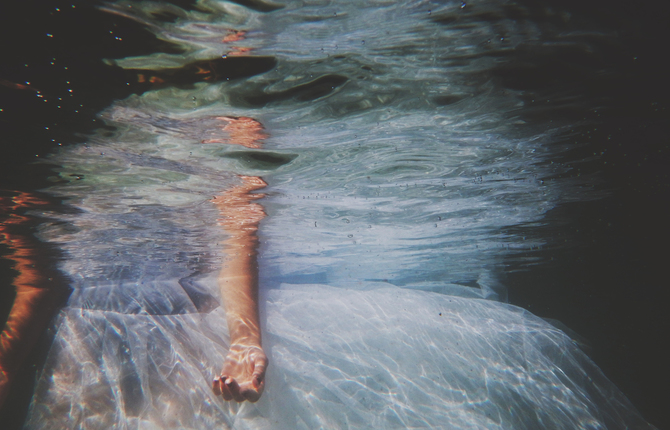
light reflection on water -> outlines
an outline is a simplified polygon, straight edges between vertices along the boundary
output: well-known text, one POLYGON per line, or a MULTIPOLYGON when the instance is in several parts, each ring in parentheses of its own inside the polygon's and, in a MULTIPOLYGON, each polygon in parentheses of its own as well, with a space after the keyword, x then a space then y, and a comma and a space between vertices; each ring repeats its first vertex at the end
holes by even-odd
MULTIPOLYGON (((281 428, 435 426, 443 419, 454 427, 531 428, 548 419, 558 428, 620 421, 615 404, 629 405, 617 392, 613 401, 604 394, 610 386, 564 335, 526 313, 498 304, 385 289, 394 286, 439 292, 469 298, 505 299, 505 287, 497 281, 504 259, 544 244, 503 229, 542 222, 543 216, 559 203, 599 196, 575 191, 593 178, 570 178, 567 167, 555 161, 577 121, 525 121, 526 104, 518 92, 501 87, 491 72, 509 60, 522 42, 543 38, 545 29, 528 21, 505 18, 511 11, 491 1, 464 12, 459 3, 395 2, 321 4, 295 3, 266 15, 228 4, 212 4, 219 13, 195 13, 161 28, 163 37, 184 43, 189 50, 183 57, 164 54, 118 61, 121 66, 134 69, 172 67, 220 54, 271 56, 278 61, 272 71, 249 78, 157 90, 114 103, 102 116, 114 130, 101 130, 85 145, 64 149, 51 159, 62 166, 59 183, 49 190, 82 211, 42 226, 41 239, 59 243, 69 256, 62 264, 77 289, 61 319, 62 341, 50 357, 48 374, 63 375, 76 362, 100 362, 100 367, 71 381, 41 381, 29 425, 58 416, 49 393, 57 383, 77 392, 76 400, 92 410, 73 413, 72 420, 90 420, 92 428, 112 423, 101 406, 117 395, 114 419, 139 426, 159 419, 161 395, 177 412, 163 426, 192 425, 199 413, 211 425, 266 427, 276 417, 281 428), (262 204, 269 216, 261 223, 260 278, 266 299, 267 335, 274 367, 269 372, 267 392, 257 408, 227 406, 207 392, 206 383, 225 352, 227 336, 216 329, 223 321, 210 274, 219 269, 224 234, 217 226, 217 212, 210 199, 239 182, 238 174, 262 176, 268 184, 262 204), (84 339, 102 334, 112 349, 123 343, 125 353, 104 350, 100 358, 84 339), (111 390, 89 394, 85 378, 111 390), (433 319, 442 312, 454 318, 443 327, 433 319), (576 381, 593 377, 600 386, 583 388, 576 381), (190 405, 175 404, 184 391, 192 393, 190 405), (157 350, 150 366, 146 345, 157 350), (198 380, 190 389, 184 381, 198 380)), ((560 40, 576 49, 590 49, 583 39, 573 35, 560 40)), ((565 106, 579 104, 566 96, 565 106)))
MULTIPOLYGON (((60 176, 84 175, 85 180, 55 189, 73 197, 72 204, 123 212, 127 218, 141 209, 157 215, 143 218, 145 233, 131 233, 165 252, 161 258, 146 256, 152 261, 184 260, 170 253, 217 254, 210 241, 196 239, 176 249, 157 245, 161 234, 181 240, 194 235, 212 235, 212 212, 204 202, 225 187, 233 172, 264 176, 270 185, 264 204, 272 216, 264 223, 264 271, 278 282, 316 273, 331 285, 378 279, 405 286, 448 282, 472 285, 517 249, 535 249, 543 243, 500 232, 505 227, 536 222, 557 203, 586 197, 571 194, 574 181, 556 179, 568 169, 553 161, 565 146, 555 144, 574 124, 527 124, 520 118, 524 103, 511 91, 497 87, 488 74, 493 62, 502 62, 516 44, 541 30, 503 19, 504 29, 493 28, 477 20, 483 9, 502 14, 494 5, 479 5, 475 15, 454 15, 453 4, 436 7, 421 3, 363 6, 342 3, 330 9, 321 5, 291 5, 271 15, 232 15, 196 28, 188 19, 169 28, 164 36, 192 44, 186 56, 158 56, 121 60, 120 65, 137 68, 183 64, 223 47, 217 34, 226 34, 234 24, 250 27, 243 37, 234 37, 228 49, 250 48, 244 54, 274 55, 278 61, 276 69, 256 77, 212 85, 196 84, 196 89, 164 89, 116 103, 104 116, 117 130, 110 136, 99 136, 88 146, 63 152, 55 159, 69 170, 60 176), (268 132, 264 153, 224 144, 238 140, 225 127, 225 116, 258 118, 268 132), (493 31, 506 34, 505 40, 488 42, 493 31), (174 225, 160 221, 162 210, 174 225), (443 25, 456 19, 457 25, 443 25)), ((90 266, 109 265, 110 259, 94 259, 90 266)), ((102 240, 81 239, 85 243, 107 247, 102 240)))

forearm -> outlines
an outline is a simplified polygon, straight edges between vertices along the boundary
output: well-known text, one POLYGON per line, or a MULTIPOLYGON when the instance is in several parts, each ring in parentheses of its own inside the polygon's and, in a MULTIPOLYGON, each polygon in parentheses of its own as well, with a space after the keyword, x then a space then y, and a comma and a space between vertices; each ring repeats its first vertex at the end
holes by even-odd
POLYGON ((258 273, 256 250, 258 241, 254 231, 238 231, 225 243, 227 251, 227 257, 218 279, 227 320, 231 340, 231 344, 236 344, 250 346, 261 346, 261 335, 258 310, 258 273))
POLYGON ((263 196, 252 192, 267 186, 261 178, 243 176, 241 184, 216 197, 213 202, 218 208, 222 217, 219 221, 228 236, 224 244, 225 258, 218 280, 232 344, 261 347, 261 338, 258 309, 258 272, 257 255, 258 239, 256 234, 260 222, 265 216, 262 206, 252 201, 263 196))

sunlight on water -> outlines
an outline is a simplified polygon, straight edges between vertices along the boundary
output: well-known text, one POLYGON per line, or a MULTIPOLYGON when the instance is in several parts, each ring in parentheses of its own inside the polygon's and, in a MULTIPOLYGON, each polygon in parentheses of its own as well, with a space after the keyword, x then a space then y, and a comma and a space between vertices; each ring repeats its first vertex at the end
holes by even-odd
MULTIPOLYGON (((61 166, 58 181, 49 191, 80 211, 57 216, 39 232, 43 240, 59 243, 68 255, 62 266, 76 289, 60 319, 59 331, 31 409, 29 429, 55 423, 78 428, 356 428, 602 428, 611 423, 643 423, 633 408, 566 335, 530 314, 499 302, 472 298, 506 299, 505 287, 497 280, 505 257, 543 246, 543 242, 510 233, 505 227, 537 225, 558 203, 599 197, 578 191, 585 181, 565 174, 569 168, 556 161, 575 122, 526 122, 524 99, 491 78, 491 70, 510 60, 518 44, 541 37, 543 30, 529 21, 505 18, 511 12, 496 2, 480 2, 472 12, 460 2, 292 2, 270 13, 261 13, 227 2, 202 2, 202 11, 186 12, 174 23, 151 24, 154 32, 187 48, 185 55, 158 54, 116 61, 124 69, 145 70, 175 68, 208 58, 258 56, 273 67, 235 78, 220 75, 191 86, 166 87, 118 101, 101 115, 108 125, 83 145, 65 148, 50 159, 61 166), (214 277, 221 265, 223 234, 211 199, 240 181, 238 175, 262 176, 268 184, 261 202, 269 216, 261 223, 260 275, 270 366, 265 396, 256 405, 230 406, 212 394, 209 384, 227 350, 227 334, 214 277)), ((149 20, 155 4, 136 2, 135 19, 149 20)), ((574 49, 586 49, 577 37, 574 49)))

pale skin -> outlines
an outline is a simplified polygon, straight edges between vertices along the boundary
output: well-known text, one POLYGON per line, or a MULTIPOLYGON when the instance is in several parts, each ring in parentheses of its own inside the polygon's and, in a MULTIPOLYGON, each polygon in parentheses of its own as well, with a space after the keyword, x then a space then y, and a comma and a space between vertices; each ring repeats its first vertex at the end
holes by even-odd
POLYGON ((264 188, 267 184, 259 177, 240 176, 242 184, 233 187, 212 200, 219 210, 222 218, 219 222, 230 237, 224 242, 227 256, 218 278, 218 282, 226 313, 226 317, 230 335, 230 347, 219 376, 213 380, 213 391, 227 400, 256 402, 262 395, 265 383, 265 374, 269 361, 262 348, 258 306, 258 277, 257 254, 258 239, 256 234, 259 223, 265 216, 262 206, 252 201, 263 196, 251 192, 264 188))

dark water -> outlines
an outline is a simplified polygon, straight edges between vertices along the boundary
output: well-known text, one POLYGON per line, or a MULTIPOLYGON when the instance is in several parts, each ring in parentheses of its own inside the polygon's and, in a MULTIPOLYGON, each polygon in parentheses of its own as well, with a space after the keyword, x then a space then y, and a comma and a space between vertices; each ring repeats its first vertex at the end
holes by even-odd
MULTIPOLYGON (((607 64, 605 73, 576 79, 562 67, 555 68, 561 75, 558 80, 605 101, 598 110, 598 127, 588 138, 590 145, 568 156, 586 172, 598 172, 605 181, 599 186, 612 192, 609 196, 596 202, 568 204, 554 210, 547 218, 551 222, 537 230, 545 237, 551 237, 557 248, 542 251, 545 263, 531 271, 510 273, 506 282, 510 287, 510 300, 540 315, 558 319, 588 339, 592 347, 590 355, 604 371, 627 395, 649 421, 661 428, 667 428, 670 424, 662 408, 668 397, 663 388, 670 378, 662 352, 668 343, 662 339, 670 324, 663 303, 667 281, 661 269, 668 254, 663 245, 670 235, 666 220, 669 212, 668 151, 668 115, 666 99, 670 87, 662 75, 661 59, 656 53, 669 40, 663 33, 661 21, 668 17, 668 6, 654 2, 636 6, 628 2, 562 2, 551 6, 562 7, 594 26, 612 31, 621 43, 617 50, 596 60, 607 64), (592 153, 603 154, 598 160, 586 161, 592 153), (560 243, 572 243, 576 246, 561 248, 560 243)), ((511 272, 519 265, 511 265, 511 272)))
MULTIPOLYGON (((530 23, 540 28, 547 43, 539 46, 514 39, 515 47, 502 55, 511 56, 479 76, 468 76, 472 81, 493 81, 500 88, 515 91, 527 106, 518 115, 531 126, 554 121, 573 125, 553 145, 571 147, 547 163, 562 164, 554 179, 575 180, 574 201, 562 201, 539 220, 508 227, 501 233, 544 245, 509 255, 503 260, 502 281, 508 289, 509 302, 526 308, 538 316, 558 320, 584 338, 591 357, 651 423, 662 429, 670 426, 665 409, 668 397, 664 389, 670 381, 664 358, 669 326, 664 300, 667 283, 661 269, 668 254, 664 246, 670 236, 667 224, 670 198, 667 97, 670 93, 663 64, 668 7, 658 1, 641 4, 602 2, 503 2, 496 13, 477 11, 477 2, 467 2, 468 15, 435 14, 434 21, 444 26, 490 25, 504 42, 504 20, 530 23), (588 44, 589 49, 577 49, 565 42, 565 33, 588 44)), ((62 146, 86 141, 86 134, 106 125, 95 115, 118 99, 160 88, 162 84, 126 83, 140 72, 104 64, 101 60, 144 55, 154 52, 178 53, 181 47, 157 39, 147 26, 120 15, 97 10, 92 3, 25 2, 2 6, 2 21, 3 49, 1 100, 2 147, 0 187, 6 193, 40 190, 51 184, 47 179, 52 175, 49 165, 33 163, 62 146)), ((26 413, 36 371, 48 348, 43 345, 32 355, 23 376, 2 411, 2 420, 18 429, 26 413)), ((232 79, 260 74, 275 67, 272 58, 249 60, 226 59, 221 66, 232 79)), ((174 72, 156 71, 167 86, 186 87, 199 80, 193 67, 174 72)), ((325 87, 338 87, 342 79, 335 75, 282 96, 318 98, 325 87)), ((5 316, 13 295, 11 262, 2 261, 2 308, 5 316)), ((440 94, 434 102, 445 107, 458 101, 459 96, 440 94)), ((260 106, 271 101, 250 93, 242 103, 260 106)), ((270 7, 259 2, 242 5, 270 14, 270 7)), ((52 199, 47 208, 58 213, 70 211, 52 199)), ((176 19, 166 10, 152 17, 159 22, 176 19)), ((189 2, 172 2, 183 11, 197 7, 189 2)), ((27 230, 41 221, 31 212, 27 230)), ((44 251, 45 259, 58 260, 51 252, 44 251)))

